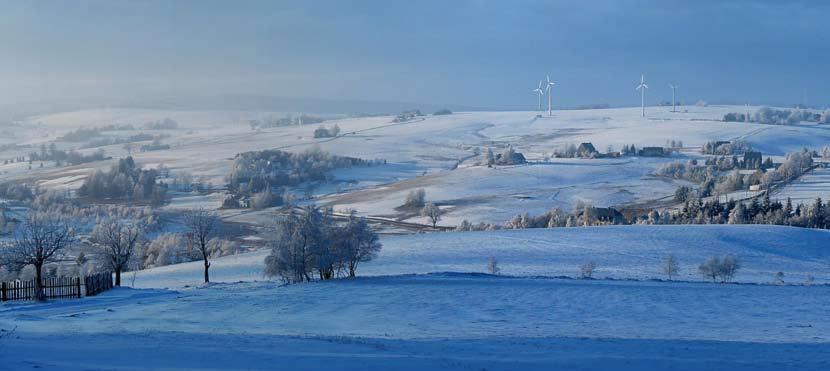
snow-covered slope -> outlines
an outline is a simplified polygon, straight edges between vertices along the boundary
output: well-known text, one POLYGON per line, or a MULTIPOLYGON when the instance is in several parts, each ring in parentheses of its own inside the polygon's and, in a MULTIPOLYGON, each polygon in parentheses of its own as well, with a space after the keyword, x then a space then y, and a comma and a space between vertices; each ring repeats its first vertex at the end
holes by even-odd
POLYGON ((375 369, 379 370, 468 369, 508 370, 565 368, 650 370, 673 369, 822 369, 830 359, 830 325, 826 320, 826 309, 830 303, 830 289, 825 286, 773 286, 503 278, 468 275, 437 275, 366 278, 283 286, 272 283, 221 284, 178 291, 116 289, 93 298, 45 304, 20 304, 0 306, 0 328, 17 327, 17 337, 2 339, 3 364, 12 368, 88 369, 375 369), (97 352, 82 351, 92 346, 97 352))
MULTIPOLYGON (((620 205, 669 197, 681 182, 650 177, 653 171, 667 161, 684 160, 697 156, 695 148, 710 140, 744 139, 766 155, 780 156, 806 146, 815 149, 830 143, 830 127, 812 124, 781 126, 722 122, 722 116, 729 112, 745 112, 744 106, 684 107, 687 112, 670 113, 666 107, 649 107, 645 118, 641 117, 639 108, 556 111, 552 117, 536 118, 537 112, 462 112, 444 116, 428 116, 404 123, 394 123, 391 116, 332 120, 325 125, 338 124, 342 135, 336 138, 313 138, 314 125, 281 127, 252 132, 247 121, 281 114, 262 112, 224 111, 185 111, 130 109, 107 109, 70 112, 31 118, 23 122, 9 142, 33 145, 27 149, 11 149, 0 153, 0 160, 18 156, 79 126, 138 125, 139 129, 117 133, 122 136, 148 131, 139 127, 145 122, 171 118, 179 122, 179 129, 154 132, 171 135, 163 141, 172 147, 168 150, 132 153, 139 163, 148 166, 162 164, 174 170, 186 170, 219 186, 223 185, 235 155, 241 152, 274 148, 289 151, 302 151, 315 145, 336 155, 388 160, 388 166, 339 170, 334 176, 345 182, 322 186, 313 191, 320 201, 336 208, 355 208, 360 214, 391 215, 410 190, 421 188, 427 189, 427 199, 444 206, 448 213, 442 223, 456 226, 461 220, 502 222, 513 213, 528 211, 539 213, 558 206, 567 209, 579 201, 601 206, 620 205), (468 159, 479 149, 493 148, 496 153, 509 144, 534 162, 541 161, 559 146, 589 142, 603 152, 610 146, 618 151, 623 145, 662 146, 668 140, 682 141, 687 150, 673 158, 649 159, 628 157, 616 160, 578 160, 553 159, 550 163, 492 169, 471 167, 468 159)), ((55 169, 50 163, 28 170, 25 163, 0 164, 0 180, 23 180, 36 183, 45 188, 77 188, 86 174, 109 166, 109 161, 55 169)), ((102 147, 114 159, 128 154, 122 144, 102 147)), ((75 148, 81 143, 61 143, 60 147, 75 148)), ((203 205, 217 207, 215 200, 204 200, 203 205)), ((407 216, 415 222, 422 219, 407 216)))
MULTIPOLYGON (((578 276, 580 265, 592 261, 597 264, 596 277, 648 279, 662 277, 661 262, 669 254, 674 255, 680 264, 679 280, 702 280, 696 268, 709 257, 731 254, 739 258, 742 266, 735 279, 742 282, 771 282, 774 273, 782 271, 786 282, 801 283, 810 275, 819 283, 830 282, 830 235, 828 231, 764 225, 686 225, 680 226, 620 226, 514 230, 483 232, 451 232, 382 237, 384 248, 377 259, 360 267, 360 275, 389 275, 442 272, 486 272, 489 257, 497 258, 503 274, 515 276, 578 276)), ((263 280, 263 261, 268 252, 262 251, 220 258, 212 263, 211 276, 213 281, 224 282, 263 280)), ((178 287, 200 284, 202 263, 195 262, 140 271, 136 276, 136 287, 178 287)))

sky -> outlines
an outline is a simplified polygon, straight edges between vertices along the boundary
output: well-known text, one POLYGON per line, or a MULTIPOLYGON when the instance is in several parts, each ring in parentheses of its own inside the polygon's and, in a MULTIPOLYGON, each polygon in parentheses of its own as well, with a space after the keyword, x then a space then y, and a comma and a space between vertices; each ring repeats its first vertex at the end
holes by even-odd
POLYGON ((788 105, 804 102, 822 107, 830 103, 830 78, 825 67, 830 57, 830 1, 601 1, 466 0, 448 1, 323 1, 10 1, 0 0, 0 102, 6 105, 29 102, 72 100, 110 104, 115 100, 220 96, 266 96, 411 102, 493 109, 534 109, 537 101, 531 90, 548 74, 556 84, 552 97, 557 108, 596 104, 639 106, 640 97, 635 88, 643 73, 650 87, 645 97, 648 104, 671 100, 670 82, 679 85, 679 99, 691 104, 701 99, 713 103, 788 105))

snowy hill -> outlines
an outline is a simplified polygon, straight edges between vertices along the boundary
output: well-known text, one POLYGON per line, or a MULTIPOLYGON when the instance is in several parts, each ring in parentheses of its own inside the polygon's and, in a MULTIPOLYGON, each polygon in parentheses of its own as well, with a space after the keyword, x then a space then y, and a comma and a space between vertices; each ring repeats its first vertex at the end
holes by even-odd
POLYGON ((219 284, 179 291, 117 289, 93 298, 45 304, 19 304, 0 306, 0 328, 17 327, 15 337, 2 339, 3 364, 11 369, 36 368, 71 370, 106 369, 266 369, 319 369, 320 364, 336 362, 338 370, 553 369, 614 369, 624 364, 627 370, 694 369, 769 370, 793 369, 822 370, 830 358, 830 326, 825 318, 830 299, 828 286, 773 286, 503 278, 469 275, 415 276, 364 278, 283 286, 272 283, 219 284), (78 344, 107 350, 90 357, 78 344), (41 357, 46 344, 50 356, 41 357))
MULTIPOLYGON (((361 275, 390 275, 444 272, 485 272, 489 256, 497 259, 503 274, 514 276, 577 276, 581 265, 592 260, 597 266, 595 277, 647 279, 662 278, 661 262, 669 254, 674 255, 680 264, 679 280, 702 280, 696 268, 710 256, 734 255, 739 258, 742 266, 736 277, 736 281, 761 283, 772 282, 774 272, 784 272, 786 282, 801 283, 810 275, 819 283, 830 282, 830 251, 826 247, 830 239, 830 231, 763 225, 687 225, 681 226, 622 226, 511 230, 484 232, 451 232, 382 237, 384 247, 379 257, 358 269, 361 275)), ((211 276, 215 282, 229 282, 263 280, 263 261, 268 251, 262 251, 220 258, 212 263, 211 276)), ((201 261, 151 269, 137 272, 136 287, 154 288, 177 287, 200 284, 201 261)))
MULTIPOLYGON (((671 113, 667 107, 648 107, 646 118, 640 117, 640 108, 625 108, 555 111, 553 116, 536 117, 537 112, 461 112, 440 116, 426 116, 402 123, 393 122, 393 117, 333 118, 323 125, 341 127, 340 135, 334 138, 314 138, 313 132, 317 125, 298 125, 252 130, 248 121, 280 117, 287 113, 238 111, 204 111, 125 109, 104 109, 69 112, 28 118, 5 142, 32 146, 25 149, 11 148, 0 152, 0 160, 22 155, 80 126, 138 125, 136 129, 105 133, 105 138, 146 133, 163 135, 170 149, 132 153, 138 163, 148 167, 163 164, 174 171, 185 170, 221 188, 236 153, 268 149, 298 152, 316 146, 335 155, 387 160, 387 165, 368 168, 341 169, 335 172, 336 183, 322 185, 311 191, 319 202, 340 209, 353 208, 363 215, 389 216, 411 190, 423 188, 427 191, 427 199, 442 206, 447 213, 442 223, 455 226, 463 220, 501 223, 517 212, 541 213, 557 206, 567 210, 580 201, 598 206, 616 206, 668 198, 683 181, 652 177, 652 173, 666 162, 687 160, 700 157, 697 149, 707 141, 743 139, 766 156, 781 156, 804 147, 819 149, 830 142, 828 126, 811 123, 784 126, 721 121, 727 112, 755 111, 758 107, 712 106, 708 107, 684 107, 684 112, 671 113), (602 153, 610 147, 619 151, 623 145, 661 146, 670 140, 682 141, 685 149, 669 158, 628 157, 596 160, 546 159, 560 146, 590 142, 602 153), (525 155, 534 165, 504 166, 493 169, 474 165, 475 152, 491 148, 497 153, 509 145, 525 155), (178 129, 153 131, 141 128, 141 124, 167 118, 178 121, 178 129)), ((109 166, 108 160, 75 166, 55 168, 49 164, 29 170, 22 161, 0 165, 0 181, 15 180, 31 182, 50 189, 77 189, 86 174, 109 166)), ((120 144, 99 147, 115 159, 128 155, 127 150, 120 144)), ((82 143, 58 143, 60 149, 78 148, 82 143)), ((217 199, 209 199, 203 205, 219 207, 217 199)), ((810 191, 828 198, 828 189, 810 191)), ((402 216, 411 221, 425 221, 417 216, 402 216)), ((80 149, 87 154, 97 148, 80 149)))

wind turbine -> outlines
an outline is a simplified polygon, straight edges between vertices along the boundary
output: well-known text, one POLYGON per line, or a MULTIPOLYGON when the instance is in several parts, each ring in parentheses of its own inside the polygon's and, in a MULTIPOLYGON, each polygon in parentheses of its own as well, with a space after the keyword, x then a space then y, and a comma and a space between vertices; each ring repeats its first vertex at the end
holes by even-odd
POLYGON ((648 87, 645 82, 644 75, 645 74, 641 75, 641 82, 635 90, 640 90, 641 92, 641 101, 642 113, 642 117, 645 117, 644 98, 645 92, 648 87))
POLYGON ((546 75, 547 79, 546 92, 548 96, 548 106, 549 116, 552 116, 551 90, 553 85, 557 84, 556 83, 551 81, 549 75, 546 75))
POLYGON ((669 86, 672 90, 672 103, 673 107, 672 112, 676 112, 676 91, 678 87, 678 86, 673 84, 669 84, 669 86))
POLYGON ((538 94, 538 111, 541 111, 541 100, 543 94, 544 96, 544 92, 542 89, 543 84, 543 80, 540 80, 537 88, 532 91, 538 94))

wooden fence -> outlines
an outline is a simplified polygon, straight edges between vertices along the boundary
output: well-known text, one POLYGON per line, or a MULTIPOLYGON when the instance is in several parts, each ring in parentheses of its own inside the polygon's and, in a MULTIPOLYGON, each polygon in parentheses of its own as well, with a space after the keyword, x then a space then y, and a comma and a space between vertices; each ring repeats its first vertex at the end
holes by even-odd
MULTIPOLYGON (((92 296, 96 294, 107 290, 113 287, 112 282, 112 276, 111 272, 105 272, 82 278, 78 277, 60 277, 43 279, 42 285, 43 297, 47 299, 72 298, 81 298, 84 292, 86 296, 92 296), (80 290, 83 284, 85 291, 80 290)), ((37 291, 35 285, 35 280, 24 281, 4 282, 0 283, 0 301, 25 300, 34 300, 37 296, 37 291)))
POLYGON ((111 289, 113 286, 112 272, 103 272, 93 275, 84 277, 85 295, 88 296, 93 296, 101 292, 111 289))

